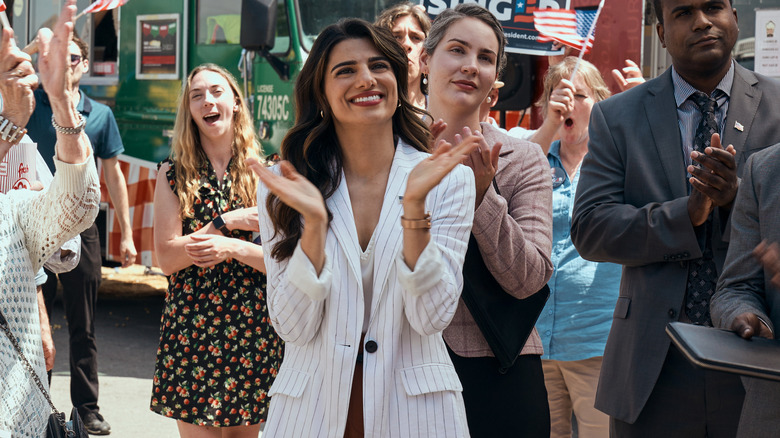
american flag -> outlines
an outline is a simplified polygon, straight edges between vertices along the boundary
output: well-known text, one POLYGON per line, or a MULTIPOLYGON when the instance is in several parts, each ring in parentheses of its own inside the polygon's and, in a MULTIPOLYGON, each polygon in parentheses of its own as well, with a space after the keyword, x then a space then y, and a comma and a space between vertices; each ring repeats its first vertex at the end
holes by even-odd
POLYGON ((97 0, 80 13, 79 15, 83 15, 89 13, 104 11, 116 8, 125 4, 129 0, 97 0))
MULTIPOLYGON (((597 9, 578 9, 574 10, 562 9, 546 9, 534 11, 534 25, 539 34, 538 42, 544 42, 555 41, 582 51, 584 42, 597 16, 597 9)), ((587 46, 583 51, 587 52, 592 48, 595 37, 595 31, 588 39, 587 46)))

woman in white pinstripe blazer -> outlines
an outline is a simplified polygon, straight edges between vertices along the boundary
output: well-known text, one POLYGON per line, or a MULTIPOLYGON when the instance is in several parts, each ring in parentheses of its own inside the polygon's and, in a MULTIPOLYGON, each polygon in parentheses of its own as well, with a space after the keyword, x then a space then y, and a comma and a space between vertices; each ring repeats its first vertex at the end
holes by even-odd
POLYGON ((468 437, 460 383, 449 358, 441 334, 454 315, 462 285, 461 269, 473 217, 474 179, 469 170, 457 164, 477 145, 477 136, 468 137, 454 147, 442 141, 432 156, 426 153, 431 134, 419 117, 421 112, 407 100, 407 58, 390 33, 361 20, 347 19, 325 29, 318 37, 296 85, 296 123, 282 143, 283 163, 274 171, 253 163, 264 185, 258 191, 261 237, 270 254, 266 254, 269 312, 275 329, 286 342, 285 358, 271 391, 272 399, 264 437, 468 437))

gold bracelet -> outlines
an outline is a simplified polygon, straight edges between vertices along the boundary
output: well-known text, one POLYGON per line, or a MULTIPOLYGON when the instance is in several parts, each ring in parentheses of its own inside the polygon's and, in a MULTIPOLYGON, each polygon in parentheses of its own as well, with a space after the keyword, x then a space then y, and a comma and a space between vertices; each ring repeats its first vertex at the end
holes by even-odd
POLYGON ((408 219, 402 216, 400 217, 401 225, 404 229, 431 229, 431 216, 430 212, 427 212, 423 219, 408 219))
POLYGON ((27 131, 23 126, 18 126, 16 125, 8 119, 0 115, 0 137, 2 140, 14 145, 18 144, 23 138, 27 131))

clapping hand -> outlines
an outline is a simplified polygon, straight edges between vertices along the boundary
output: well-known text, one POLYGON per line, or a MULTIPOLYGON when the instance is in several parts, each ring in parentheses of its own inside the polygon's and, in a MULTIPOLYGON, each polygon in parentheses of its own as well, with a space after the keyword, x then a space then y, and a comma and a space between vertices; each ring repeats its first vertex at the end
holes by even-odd
POLYGON ((717 133, 712 135, 711 146, 706 148, 704 153, 693 151, 690 158, 701 166, 689 165, 687 169, 692 176, 690 180, 691 185, 703 194, 710 198, 715 206, 729 208, 735 198, 738 186, 737 169, 735 158, 736 152, 732 144, 724 149, 721 144, 720 137, 717 133))
POLYGON ((327 212, 322 194, 309 180, 296 171, 292 164, 286 161, 278 163, 282 175, 277 175, 264 166, 259 160, 252 158, 247 160, 247 165, 256 173, 263 184, 284 203, 300 213, 305 220, 315 218, 327 218, 327 212))
POLYGON ((454 146, 443 139, 438 141, 431 155, 416 165, 409 175, 403 204, 416 203, 423 205, 428 192, 436 186, 456 165, 461 163, 475 150, 484 139, 481 135, 470 134, 454 146))
POLYGON ((495 143, 492 147, 488 145, 484 137, 479 131, 471 132, 470 128, 464 126, 462 137, 460 134, 456 135, 456 143, 462 142, 462 138, 476 137, 477 147, 465 158, 463 163, 472 169, 475 175, 476 195, 475 209, 479 207, 497 171, 499 154, 502 146, 501 142, 495 143))

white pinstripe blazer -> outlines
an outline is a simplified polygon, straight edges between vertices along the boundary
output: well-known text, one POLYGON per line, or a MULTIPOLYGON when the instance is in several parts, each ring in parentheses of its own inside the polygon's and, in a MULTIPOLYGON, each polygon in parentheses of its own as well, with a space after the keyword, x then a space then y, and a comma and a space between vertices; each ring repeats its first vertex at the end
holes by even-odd
MULTIPOLYGON (((426 207, 432 214, 431 242, 424 250, 413 272, 409 271, 402 257, 402 230, 399 219, 403 211, 398 198, 403 195, 409 173, 426 155, 399 141, 393 161, 375 238, 374 290, 366 341, 373 340, 379 345, 375 353, 364 353, 363 368, 364 423, 366 437, 469 437, 461 391, 462 387, 447 352, 441 334, 454 315, 462 287, 462 266, 472 222, 475 197, 474 176, 468 168, 459 165, 427 196, 426 207)), ((291 258, 281 263, 267 255, 268 288, 267 294, 270 317, 277 332, 286 342, 285 357, 270 393, 272 397, 264 437, 344 437, 350 392, 363 324, 364 306, 360 264, 360 249, 346 182, 342 176, 340 188, 326 203, 333 216, 326 238, 326 263, 319 277, 299 245, 291 258)), ((273 228, 265 208, 267 190, 262 184, 258 191, 261 241, 270 249, 278 239, 272 239, 273 228)))

